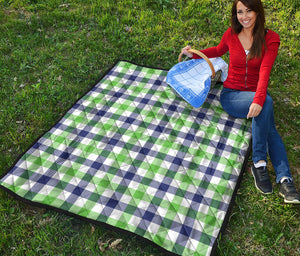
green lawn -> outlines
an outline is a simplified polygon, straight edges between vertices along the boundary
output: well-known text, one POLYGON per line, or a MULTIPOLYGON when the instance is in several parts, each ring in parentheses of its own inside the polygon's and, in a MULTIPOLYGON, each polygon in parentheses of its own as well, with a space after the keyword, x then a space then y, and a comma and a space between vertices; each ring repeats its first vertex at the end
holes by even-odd
MULTIPOLYGON (((223 0, 78 0, 71 1, 53 0, 0 0, 0 175, 4 173, 25 150, 40 136, 54 125, 79 97, 92 87, 99 78, 119 59, 131 61, 141 65, 169 69, 176 64, 180 49, 188 43, 199 49, 216 45, 229 24, 231 1, 223 0)), ((0 195, 0 255, 160 255, 164 255, 159 249, 137 237, 130 237, 112 230, 108 227, 91 224, 56 212, 28 206, 14 199, 1 190, 0 195), (110 248, 111 242, 122 239, 121 243, 110 248)), ((254 186, 249 170, 250 162, 244 175, 225 234, 221 238, 218 251, 219 255, 300 255, 300 206, 284 205, 274 181, 275 175, 271 175, 276 190, 272 195, 264 196, 258 193, 254 186)), ((300 3, 295 0, 263 0, 266 10, 268 27, 281 35, 281 48, 272 73, 269 90, 275 102, 275 118, 278 129, 285 143, 296 187, 300 190, 300 90, 299 84, 300 56, 299 36, 300 32, 300 3)), ((228 54, 224 58, 228 60, 228 54)))

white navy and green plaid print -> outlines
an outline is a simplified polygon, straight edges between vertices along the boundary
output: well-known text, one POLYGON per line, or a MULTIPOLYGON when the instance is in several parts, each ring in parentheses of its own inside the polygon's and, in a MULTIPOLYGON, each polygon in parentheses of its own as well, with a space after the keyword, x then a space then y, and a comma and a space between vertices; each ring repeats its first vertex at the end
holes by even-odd
POLYGON ((225 113, 219 103, 220 85, 214 86, 200 109, 195 109, 179 97, 165 82, 167 71, 143 67, 120 60, 95 87, 78 101, 53 128, 44 134, 17 162, 0 180, 1 187, 23 198, 45 206, 49 206, 96 221, 103 222, 139 235, 178 255, 211 255, 230 203, 249 148, 251 133, 249 121, 232 118, 225 113))

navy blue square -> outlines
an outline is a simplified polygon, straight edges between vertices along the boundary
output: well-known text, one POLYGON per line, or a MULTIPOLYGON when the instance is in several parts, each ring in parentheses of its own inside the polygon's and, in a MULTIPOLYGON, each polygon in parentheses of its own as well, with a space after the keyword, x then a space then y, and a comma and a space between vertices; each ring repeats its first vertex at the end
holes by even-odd
POLYGON ((177 165, 181 165, 182 163, 182 159, 175 157, 173 161, 173 163, 177 165))
POLYGON ((137 77, 138 76, 131 75, 129 78, 129 80, 135 81, 137 77))
POLYGON ((149 99, 147 99, 143 98, 141 102, 141 103, 146 104, 149 102, 149 99))
POLYGON ((102 165, 102 163, 98 162, 94 162, 91 167, 95 169, 99 170, 102 165))
POLYGON ((205 117, 205 113, 199 112, 197 116, 197 118, 204 119, 205 117))
POLYGON ((195 136, 191 134, 187 134, 186 136, 186 140, 193 141, 195 136))
POLYGON ((217 146, 218 149, 224 150, 225 146, 225 144, 220 142, 219 142, 217 146))
POLYGON ((61 125, 61 123, 59 122, 55 124, 54 128, 59 128, 61 125))
POLYGON ((211 93, 210 94, 209 93, 207 97, 210 99, 213 99, 217 96, 211 93))
POLYGON ((47 176, 43 176, 45 175, 41 176, 37 182, 43 184, 47 184, 48 182, 51 178, 52 177, 47 176))
POLYGON ((156 85, 161 85, 163 83, 159 80, 157 80, 153 83, 156 85))
POLYGON ((77 103, 73 105, 73 108, 76 109, 80 107, 82 105, 77 103))
POLYGON ((59 157, 66 160, 67 159, 69 158, 70 154, 67 152, 63 152, 59 157))
POLYGON ((133 118, 128 117, 125 121, 127 123, 133 124, 132 123, 136 120, 133 118))
POLYGON ((180 234, 181 234, 188 237, 190 236, 192 229, 191 227, 184 225, 183 224, 180 232, 180 234))
POLYGON ((127 172, 124 177, 125 179, 132 180, 135 174, 130 172, 127 172))
POLYGON ((225 125, 229 127, 233 127, 234 123, 233 121, 227 120, 225 124, 225 125))
POLYGON ((144 148, 141 148, 140 153, 145 155, 149 155, 148 154, 150 151, 150 149, 146 148, 142 147, 144 148))
POLYGON ((113 96, 113 97, 117 97, 118 98, 122 96, 122 93, 118 92, 116 92, 113 96))
POLYGON ((155 129, 155 131, 160 132, 162 132, 164 128, 158 125, 155 129))
POLYGON ((81 131, 79 134, 79 136, 84 137, 86 137, 88 133, 87 131, 81 131))
POLYGON ((84 189, 81 188, 77 186, 73 191, 72 194, 76 194, 74 195, 80 196, 84 190, 84 189))
POLYGON ((203 196, 198 194, 195 194, 192 200, 196 202, 201 203, 203 199, 203 196))
POLYGON ((152 221, 153 217, 154 219, 155 214, 151 212, 148 211, 147 210, 142 218, 145 220, 152 221))
POLYGON ((33 148, 38 149, 42 144, 38 142, 34 144, 33 147, 33 148))
POLYGON ((106 113, 106 111, 100 110, 102 111, 98 111, 97 115, 102 116, 104 116, 106 113))
POLYGON ((161 190, 165 192, 169 189, 169 185, 165 184, 166 183, 161 183, 159 187, 159 190, 161 190))
POLYGON ((215 171, 215 169, 213 168, 209 168, 211 167, 207 168, 205 173, 211 175, 213 175, 215 171))
POLYGON ((110 145, 116 145, 118 142, 118 140, 111 138, 113 139, 109 139, 111 140, 107 143, 110 145))
POLYGON ((118 204, 118 201, 113 199, 111 199, 107 202, 107 206, 111 208, 115 208, 118 204))
POLYGON ((171 111, 176 111, 177 107, 174 105, 170 105, 170 107, 168 109, 171 111))

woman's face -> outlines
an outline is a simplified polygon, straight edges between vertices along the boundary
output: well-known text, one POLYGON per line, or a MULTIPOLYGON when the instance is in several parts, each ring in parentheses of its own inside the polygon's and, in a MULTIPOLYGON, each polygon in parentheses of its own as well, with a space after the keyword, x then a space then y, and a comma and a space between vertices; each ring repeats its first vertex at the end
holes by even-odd
POLYGON ((236 9, 237 7, 237 18, 240 23, 243 27, 245 29, 253 29, 254 25, 255 27, 256 18, 257 14, 253 11, 247 7, 240 1, 237 4, 236 9))

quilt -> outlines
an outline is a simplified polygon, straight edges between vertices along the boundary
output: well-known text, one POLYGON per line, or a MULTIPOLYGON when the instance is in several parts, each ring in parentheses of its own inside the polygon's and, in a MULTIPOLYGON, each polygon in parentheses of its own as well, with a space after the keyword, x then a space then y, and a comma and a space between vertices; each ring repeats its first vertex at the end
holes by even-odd
POLYGON ((1 178, 0 187, 26 201, 82 217, 86 219, 107 224, 145 238, 176 255, 194 256, 213 255, 217 245, 217 240, 226 223, 243 168, 248 156, 251 137, 251 126, 248 120, 231 118, 223 110, 219 101, 221 84, 213 85, 207 98, 199 110, 194 108, 181 98, 166 82, 167 71, 158 69, 140 66, 126 61, 118 61, 89 92, 79 99, 67 113, 32 145, 1 178))

